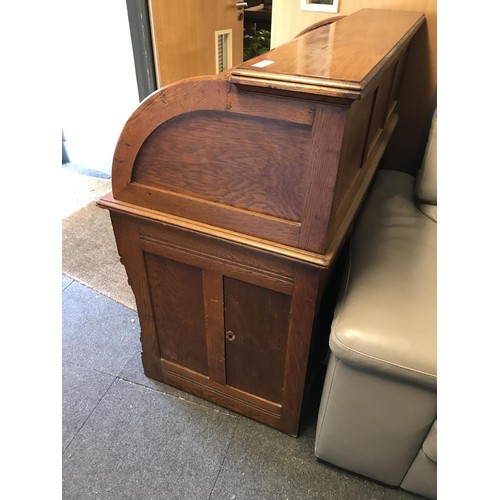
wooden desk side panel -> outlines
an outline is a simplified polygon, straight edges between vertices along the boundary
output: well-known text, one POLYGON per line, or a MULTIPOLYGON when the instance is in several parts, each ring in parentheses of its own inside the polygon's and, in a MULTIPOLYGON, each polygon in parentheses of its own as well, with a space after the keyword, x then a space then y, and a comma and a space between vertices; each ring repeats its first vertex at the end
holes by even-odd
POLYGON ((222 76, 217 78, 195 78, 165 87, 142 103, 127 123, 119 139, 114 158, 112 176, 113 195, 115 199, 165 213, 297 247, 305 202, 314 113, 314 102, 271 96, 257 96, 251 93, 241 93, 222 76))
POLYGON ((128 278, 128 282, 131 287, 135 297, 141 330, 141 342, 142 348, 141 357, 145 374, 149 377, 160 380, 162 376, 162 368, 160 363, 161 355, 160 348, 156 332, 156 326, 146 269, 140 238, 139 224, 138 219, 127 216, 116 211, 110 211, 110 215, 120 261, 124 265, 128 278))
POLYGON ((329 217, 334 197, 334 192, 337 180, 339 165, 344 138, 345 122, 348 110, 348 106, 339 106, 330 104, 316 103, 315 108, 315 116, 312 137, 311 155, 309 160, 307 184, 308 188, 302 223, 300 238, 298 246, 311 251, 321 252, 328 226, 329 217))
POLYGON ((365 93, 362 99, 354 103, 350 108, 346 121, 345 136, 342 153, 329 220, 329 227, 323 249, 327 251, 328 246, 335 245, 334 241, 343 230, 349 226, 360 206, 398 121, 397 106, 398 95, 405 64, 406 49, 374 79, 371 89, 365 93))

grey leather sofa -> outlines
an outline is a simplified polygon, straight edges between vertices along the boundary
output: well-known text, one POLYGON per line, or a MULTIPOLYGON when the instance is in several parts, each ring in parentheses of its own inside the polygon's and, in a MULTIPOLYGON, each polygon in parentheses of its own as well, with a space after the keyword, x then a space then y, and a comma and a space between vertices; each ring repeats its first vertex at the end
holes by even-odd
POLYGON ((436 325, 437 161, 436 154, 437 116, 435 112, 422 166, 416 178, 406 173, 383 170, 379 171, 358 219, 351 239, 348 265, 340 297, 336 306, 330 337, 330 354, 323 390, 316 433, 315 454, 321 460, 385 483, 431 498, 437 497, 437 356, 436 325))

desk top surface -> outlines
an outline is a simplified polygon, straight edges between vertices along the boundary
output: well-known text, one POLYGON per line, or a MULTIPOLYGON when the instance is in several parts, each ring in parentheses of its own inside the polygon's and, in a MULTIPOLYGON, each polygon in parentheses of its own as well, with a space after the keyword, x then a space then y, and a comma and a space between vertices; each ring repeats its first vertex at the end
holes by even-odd
POLYGON ((366 86, 381 64, 388 60, 403 44, 407 42, 424 22, 424 15, 419 12, 410 12, 370 9, 363 9, 332 23, 322 26, 306 33, 262 55, 252 59, 230 70, 230 78, 235 83, 260 86, 269 86, 270 80, 277 89, 281 84, 311 85, 346 91, 360 92, 366 86))

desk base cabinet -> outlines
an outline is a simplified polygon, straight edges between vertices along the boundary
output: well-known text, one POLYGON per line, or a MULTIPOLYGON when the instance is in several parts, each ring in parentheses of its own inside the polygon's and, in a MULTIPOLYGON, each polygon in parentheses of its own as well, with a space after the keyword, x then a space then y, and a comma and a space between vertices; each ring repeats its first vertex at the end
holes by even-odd
POLYGON ((129 282, 135 294, 141 324, 142 360, 146 375, 248 416, 292 435, 298 434, 302 403, 306 382, 311 340, 327 273, 324 269, 203 234, 139 217, 111 211, 111 217, 119 253, 128 273, 129 282))

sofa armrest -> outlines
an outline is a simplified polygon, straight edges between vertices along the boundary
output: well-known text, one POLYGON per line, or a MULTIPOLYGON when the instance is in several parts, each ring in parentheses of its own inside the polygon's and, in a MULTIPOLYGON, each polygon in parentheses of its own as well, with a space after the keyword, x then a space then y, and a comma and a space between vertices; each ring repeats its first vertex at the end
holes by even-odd
POLYGON ((374 185, 359 217, 352 237, 349 268, 345 287, 337 305, 330 338, 330 348, 337 357, 345 362, 405 379, 434 388, 437 383, 436 308, 436 253, 437 225, 417 208, 414 198, 415 177, 402 172, 382 170, 377 175, 374 185))

